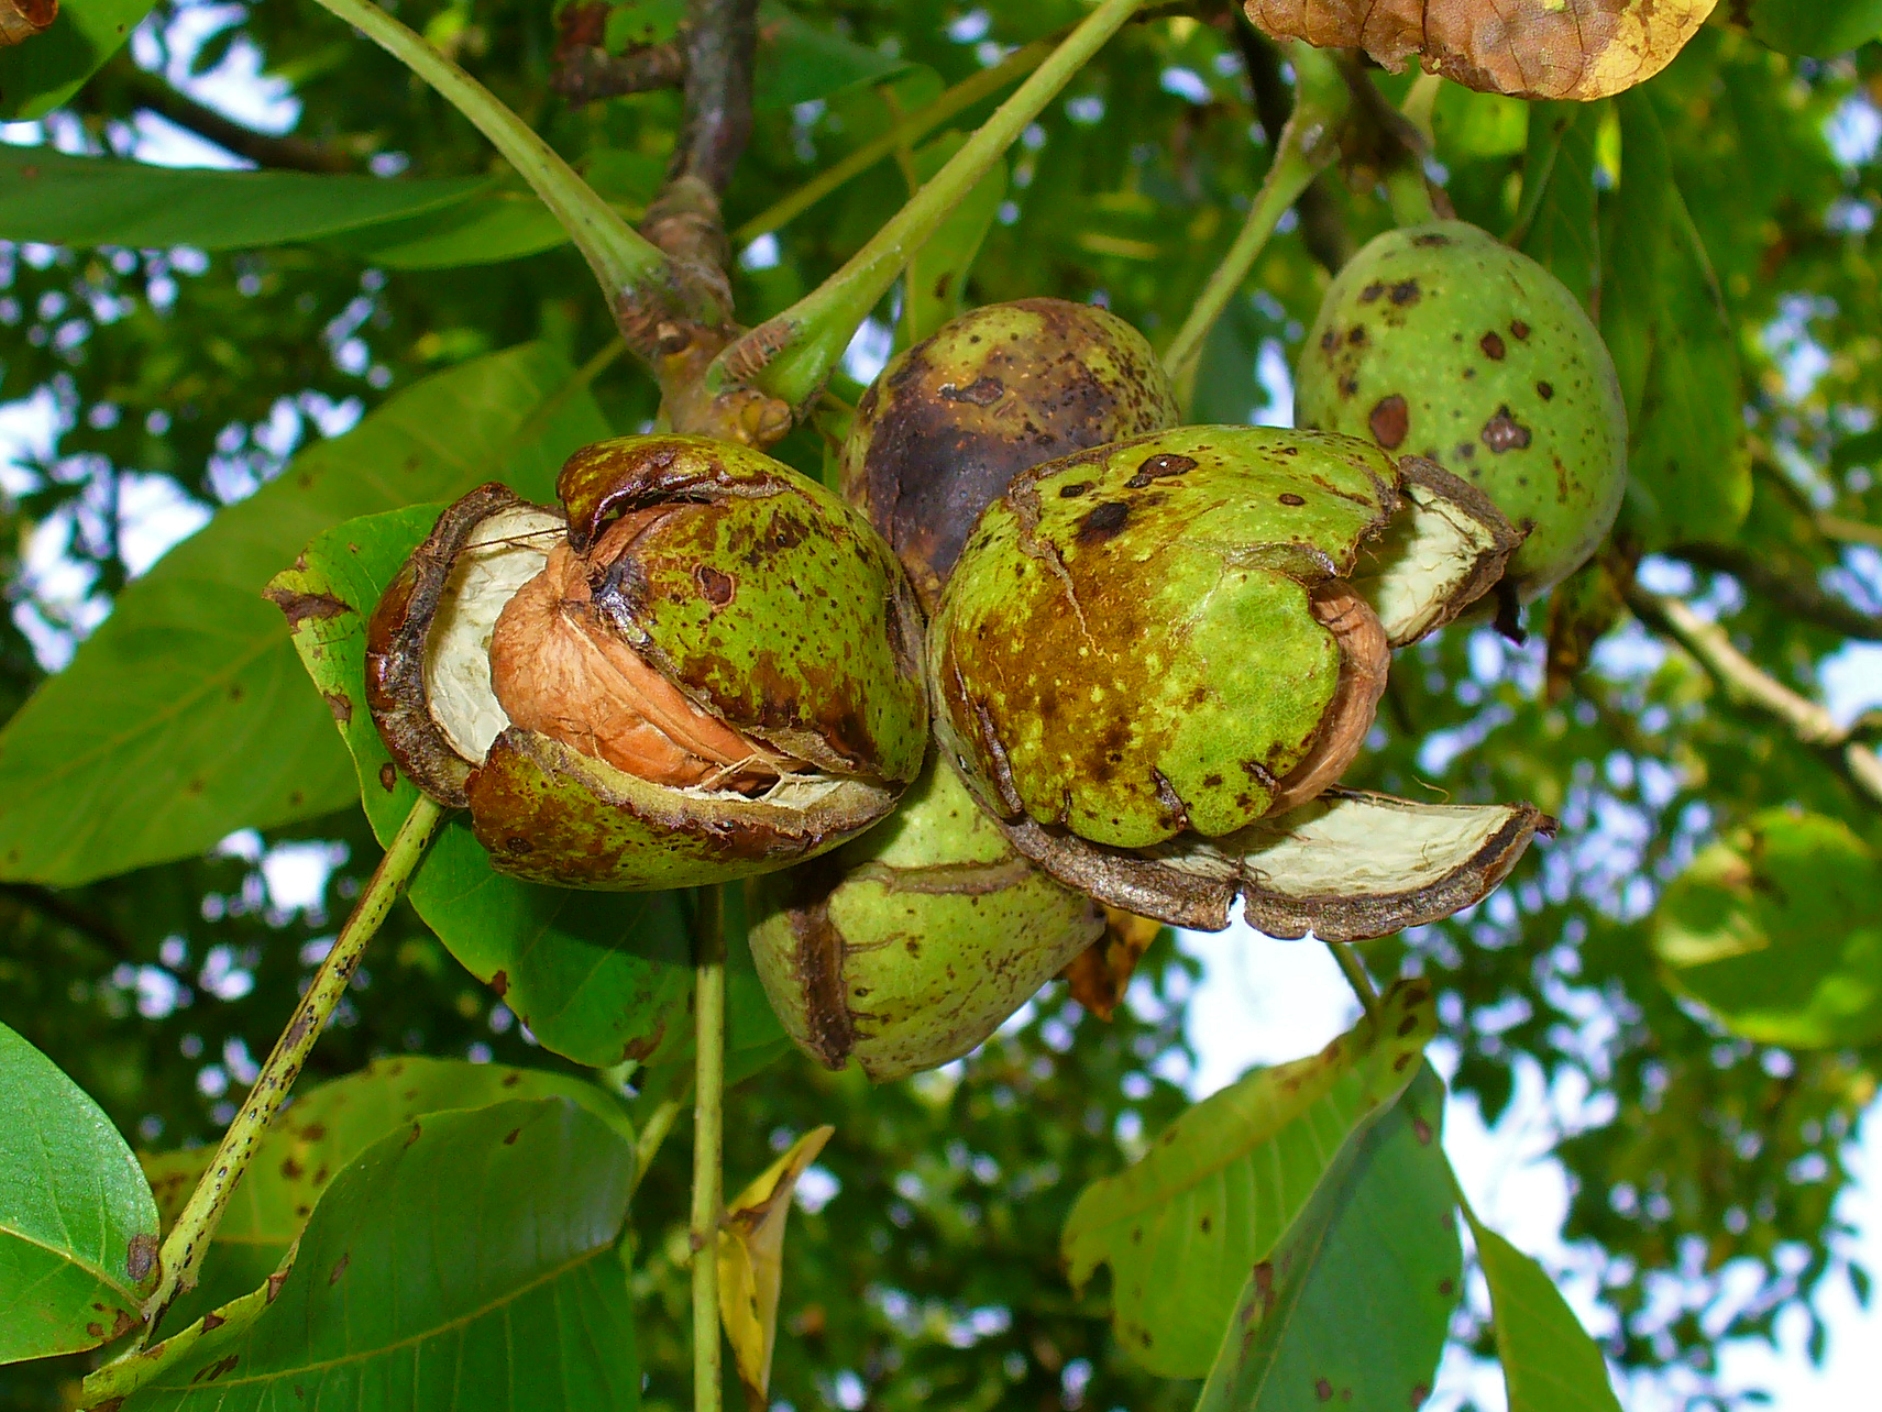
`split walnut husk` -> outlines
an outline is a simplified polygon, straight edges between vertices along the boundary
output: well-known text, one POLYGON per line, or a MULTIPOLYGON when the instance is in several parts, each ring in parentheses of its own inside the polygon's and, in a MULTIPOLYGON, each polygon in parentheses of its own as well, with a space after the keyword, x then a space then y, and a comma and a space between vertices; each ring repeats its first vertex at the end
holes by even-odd
POLYGON ((863 519, 834 496, 759 452, 702 438, 654 435, 605 441, 575 453, 558 479, 559 510, 527 503, 500 485, 482 486, 449 507, 382 597, 369 628, 367 688, 376 724, 399 765, 435 800, 470 811, 473 828, 499 870, 555 885, 623 890, 699 885, 784 867, 842 843, 886 815, 920 769, 927 728, 919 671, 919 611, 892 554, 863 519))
POLYGON ((1241 895, 1255 924, 1278 935, 1357 940, 1437 918, 1479 899, 1504 877, 1546 817, 1529 805, 1448 811, 1332 790, 1363 746, 1385 683, 1390 652, 1450 621, 1494 584, 1522 538, 1482 495, 1429 462, 1394 459, 1350 436, 1235 427, 1188 427, 1084 452, 1023 471, 981 518, 944 593, 927 639, 930 682, 942 751, 1020 851, 1065 883, 1111 905, 1176 925, 1220 930, 1241 895))

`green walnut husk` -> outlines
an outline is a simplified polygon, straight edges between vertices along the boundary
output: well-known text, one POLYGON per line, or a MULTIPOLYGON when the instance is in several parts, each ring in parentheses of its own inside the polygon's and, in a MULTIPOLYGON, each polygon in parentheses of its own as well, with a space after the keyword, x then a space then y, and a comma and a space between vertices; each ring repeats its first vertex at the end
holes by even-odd
POLYGON ((1385 233, 1368 244, 1333 280, 1305 345, 1295 377, 1297 425, 1360 436, 1395 454, 1417 453, 1481 488, 1527 537, 1507 570, 1506 584, 1524 601, 1535 598, 1583 564, 1607 535, 1619 510, 1626 479, 1627 420, 1612 362, 1600 335, 1573 295, 1542 266, 1466 222, 1446 221, 1385 233))
POLYGON ((1519 540, 1483 498, 1433 465, 1404 464, 1349 436, 1235 427, 1187 427, 1082 453, 1024 471, 982 515, 929 626, 928 662, 938 738, 945 754, 1017 848, 1062 881, 1108 904, 1176 925, 1220 929, 1239 893, 1256 923, 1276 934, 1351 939, 1433 918, 1479 897, 1506 873, 1544 818, 1529 806, 1465 811, 1418 841, 1417 806, 1350 795, 1331 811, 1304 808, 1335 783, 1363 744, 1385 683, 1388 648, 1452 618, 1492 584, 1519 540), (1357 849, 1302 894, 1265 859, 1287 858, 1288 828, 1312 821, 1326 857, 1357 849), (1376 842, 1344 825, 1363 816, 1383 830, 1376 842))
POLYGON ((918 607, 893 555, 862 517, 831 493, 752 449, 694 437, 658 435, 603 441, 571 456, 558 481, 559 509, 530 505, 496 484, 475 490, 448 509, 384 594, 369 626, 367 688, 376 724, 397 762, 434 800, 469 809, 473 829, 500 871, 559 885, 624 891, 700 885, 781 868, 839 845, 888 814, 921 767, 927 732, 918 607))
POLYGON ((842 453, 843 489, 897 551, 925 609, 931 610, 978 516, 1020 470, 1070 453, 1175 426, 1180 413, 1172 390, 1148 342, 1131 326, 1101 308, 1050 298, 1031 298, 970 310, 892 360, 864 395, 842 453))
POLYGON ((975 803, 948 766, 932 764, 891 819, 838 852, 751 884, 751 953, 774 1010, 795 1043, 832 1070, 856 1063, 872 1081, 884 1082, 938 1066, 971 1051, 1104 931, 1104 914, 1088 898, 1059 885, 1020 855, 975 803))

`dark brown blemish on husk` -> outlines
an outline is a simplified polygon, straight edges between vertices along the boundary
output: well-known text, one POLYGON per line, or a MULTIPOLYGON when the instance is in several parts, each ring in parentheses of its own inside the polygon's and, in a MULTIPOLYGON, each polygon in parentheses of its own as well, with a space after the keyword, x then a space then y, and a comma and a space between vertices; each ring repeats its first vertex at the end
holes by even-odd
POLYGON ((695 571, 703 596, 715 606, 722 607, 730 603, 734 597, 736 585, 732 577, 713 567, 702 564, 695 571))
POLYGON ((1075 536, 1076 542, 1081 545, 1093 545, 1103 543, 1115 537, 1123 530, 1129 516, 1129 505, 1120 501, 1107 501, 1097 506, 1085 516, 1075 536))
POLYGON ((1552 400, 1554 393, 1553 385, 1546 381, 1539 381, 1536 385, 1536 391, 1545 401, 1552 400))
POLYGON ((1093 483, 1086 481, 1072 483, 1060 488, 1059 493, 1061 499, 1071 499, 1080 497, 1090 491, 1093 487, 1093 483))
POLYGON ((126 1269, 129 1277, 134 1283, 140 1283, 151 1274, 156 1267, 159 1247, 156 1237, 148 1233, 139 1233, 132 1236, 128 1245, 126 1269))
POLYGON ((845 991, 844 970, 845 943, 829 915, 830 897, 843 878, 843 870, 827 856, 800 867, 788 876, 787 914, 795 944, 793 963, 803 987, 807 1046, 829 1070, 844 1069, 857 1038, 845 991))
POLYGON ((1531 331, 1530 326, 1524 321, 1520 319, 1511 321, 1510 328, 1513 335, 1520 341, 1526 341, 1531 331))
POLYGON ((1507 349, 1503 338, 1493 330, 1485 333, 1479 341, 1479 345, 1486 357, 1496 361, 1502 361, 1506 356, 1507 349))
POLYGON ((1421 291, 1418 281, 1415 277, 1394 284, 1390 291, 1390 300, 1396 306, 1403 307, 1417 303, 1421 297, 1421 291))
POLYGON ((1481 433, 1481 440, 1493 453, 1502 454, 1512 450, 1526 449, 1531 443, 1531 431, 1515 420, 1508 405, 1500 405, 1495 415, 1484 426, 1481 433))
POLYGON ((1303 506, 1306 502, 1304 497, 1292 492, 1284 492, 1278 497, 1281 504, 1293 507, 1303 506))
POLYGON ((1001 379, 988 375, 983 375, 965 387, 958 387, 952 383, 942 385, 938 391, 941 398, 953 402, 964 402, 979 407, 987 407, 1000 399, 1005 393, 1005 384, 1001 379))
POLYGON ((1370 412, 1369 427, 1377 443, 1387 450, 1397 449, 1405 440, 1409 431, 1409 407, 1404 396, 1394 393, 1380 400, 1370 412))
POLYGON ((1193 469, 1198 464, 1194 458, 1174 453, 1161 453, 1149 457, 1141 463, 1136 473, 1126 481, 1126 488, 1141 489, 1147 487, 1157 479, 1182 475, 1193 469))

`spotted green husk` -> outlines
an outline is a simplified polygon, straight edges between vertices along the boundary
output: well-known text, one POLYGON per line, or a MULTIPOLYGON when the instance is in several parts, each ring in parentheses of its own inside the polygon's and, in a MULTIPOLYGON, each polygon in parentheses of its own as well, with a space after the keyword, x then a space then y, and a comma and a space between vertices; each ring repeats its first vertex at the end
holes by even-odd
POLYGON ((1424 455, 1482 490, 1527 537, 1512 561, 1506 580, 1523 599, 1533 599, 1585 562, 1609 531, 1620 506, 1626 478, 1626 417, 1611 359, 1594 325, 1569 291, 1540 265, 1466 222, 1446 221, 1384 233, 1364 248, 1329 287, 1298 364, 1295 407, 1298 425, 1362 436, 1394 454, 1424 455))

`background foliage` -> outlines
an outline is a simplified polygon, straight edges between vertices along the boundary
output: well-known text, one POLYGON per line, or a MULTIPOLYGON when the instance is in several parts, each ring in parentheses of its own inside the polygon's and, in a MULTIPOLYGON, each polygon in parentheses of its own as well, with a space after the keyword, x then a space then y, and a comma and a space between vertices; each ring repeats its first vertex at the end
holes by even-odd
MULTIPOLYGON (((1696 855, 1786 811, 1826 816, 1859 855, 1882 846, 1875 807, 1827 752, 1742 706, 1621 603, 1632 579, 1714 615, 1765 673, 1812 699, 1855 641, 1882 639, 1882 427, 1874 216, 1882 198, 1882 48, 1829 59, 1786 57, 1715 21, 1661 77, 1616 101, 1532 106, 1444 86, 1435 107, 1435 170, 1459 215, 1520 242, 1588 300, 1615 352, 1635 424, 1635 480, 1614 553, 1531 612, 1526 646, 1454 627, 1395 672, 1363 781, 1397 792, 1538 801, 1565 830, 1475 913, 1369 948, 1375 969, 1430 977, 1463 1091, 1493 1120, 1510 1100, 1517 1057, 1587 1082, 1586 1125, 1559 1148, 1575 1192, 1566 1234, 1597 1255, 1619 1329, 1608 1355, 1704 1406, 1719 1339, 1754 1337, 1845 1270, 1832 1217, 1850 1132, 1875 1093, 1876 1030, 1836 1031, 1831 1048, 1791 1048, 1738 1037, 1662 980, 1660 894, 1696 855)), ((4 473, 0 712, 11 715, 150 564, 151 506, 217 519, 152 572, 137 620, 189 664, 227 662, 234 623, 163 623, 160 589, 204 564, 261 586, 319 527, 482 480, 477 465, 430 468, 410 485, 368 485, 396 460, 321 440, 438 372, 489 385, 472 410, 528 423, 544 403, 575 439, 647 423, 653 385, 609 350, 614 330, 585 270, 462 117, 311 3, 160 5, 125 49, 45 120, 58 148, 120 155, 173 121, 264 167, 356 174, 363 204, 344 219, 201 184, 150 220, 150 248, 90 247, 82 195, 43 196, 65 169, 45 148, 1 151, 0 398, 35 400, 57 427, 46 454, 4 473), (254 63, 298 113, 291 137, 226 131, 187 94, 197 74, 254 63)), ((798 1407, 1191 1406, 1198 1385, 1151 1379, 1114 1344, 1105 1276, 1075 1297, 1059 1267, 1058 1236, 1078 1191, 1117 1170, 1185 1107, 1183 1000, 1195 970, 1163 940, 1110 1024, 1049 987, 1019 1026, 956 1069, 875 1091, 790 1054, 732 1092, 726 1162, 734 1189, 809 1127, 832 1122, 819 1207, 794 1215, 773 1395, 798 1407)), ((206 781, 196 832, 137 850, 123 832, 83 848, 0 784, 0 1017, 70 1073, 132 1141, 156 1151, 213 1139, 377 853, 336 736, 291 659, 247 709, 304 713, 308 755, 259 803, 206 781), (318 898, 282 906, 293 863, 333 867, 318 898)), ((968 289, 971 303, 1045 293, 1103 301, 1158 341, 1178 325, 1257 189, 1289 98, 1281 56, 1210 0, 1129 27, 1016 146, 968 289)), ((796 0, 807 29, 860 45, 800 51, 800 89, 769 95, 729 198, 741 319, 753 324, 815 285, 894 211, 931 158, 883 161, 772 234, 750 224, 775 201, 941 90, 1082 14, 1074 0, 1018 0, 978 9, 938 0, 796 0)), ((505 0, 407 1, 396 12, 453 54, 632 214, 655 190, 679 115, 670 91, 571 108, 550 90, 557 31, 548 7, 505 0)), ((1317 184, 1205 348, 1196 419, 1285 418, 1285 371, 1334 264, 1391 219, 1364 161, 1317 184)), ((314 1079, 415 1052, 568 1070, 402 906, 314 1057, 314 1079)), ((684 1130, 634 1198, 634 1281, 649 1406, 685 1403, 684 1130)), ((39 735, 91 774, 71 811, 134 814, 199 778, 122 744, 131 722, 65 716, 39 735)), ((84 1363, 0 1368, 0 1400, 57 1407, 84 1363)), ((161 670, 113 618, 93 670, 161 670)), ((848 366, 866 374, 891 345, 895 306, 884 303, 848 366)), ((206 761, 242 700, 204 697, 206 761)), ((806 428, 779 453, 815 474, 825 449, 806 428)), ((0 743, 0 780, 21 759, 26 720, 0 743)), ((254 631, 280 621, 255 598, 254 631)), ((1396 101, 1410 78, 1377 77, 1396 101)))

